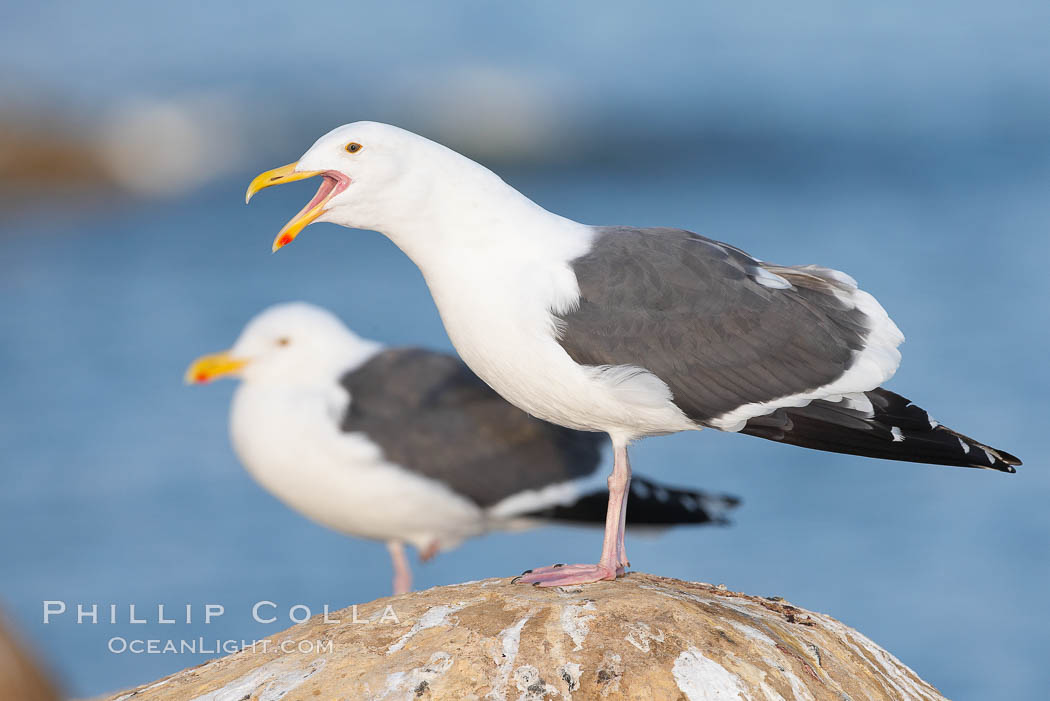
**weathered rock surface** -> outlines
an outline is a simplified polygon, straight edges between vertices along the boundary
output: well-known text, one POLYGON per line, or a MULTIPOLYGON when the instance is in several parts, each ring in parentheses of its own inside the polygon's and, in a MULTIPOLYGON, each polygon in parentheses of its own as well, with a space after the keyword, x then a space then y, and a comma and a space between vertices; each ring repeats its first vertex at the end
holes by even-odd
POLYGON ((332 624, 317 616, 268 639, 266 643, 179 673, 112 698, 121 700, 176 699, 239 700, 360 699, 745 699, 780 700, 942 699, 941 695, 898 660, 864 636, 832 618, 773 600, 731 592, 714 586, 633 573, 618 581, 551 590, 513 584, 503 578, 437 588, 357 606, 356 623, 351 608, 329 617, 341 621, 332 624))
POLYGON ((61 697, 55 687, 10 629, 4 618, 0 615, 0 699, 24 701, 57 701, 61 697))

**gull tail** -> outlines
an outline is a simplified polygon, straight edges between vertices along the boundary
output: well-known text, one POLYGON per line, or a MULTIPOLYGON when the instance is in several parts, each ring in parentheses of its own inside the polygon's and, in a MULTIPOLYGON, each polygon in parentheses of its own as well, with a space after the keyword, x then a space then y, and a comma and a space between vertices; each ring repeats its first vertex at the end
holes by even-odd
MULTIPOLYGON (((707 523, 726 526, 729 522, 727 512, 739 505, 741 499, 728 495, 711 494, 698 490, 688 490, 669 487, 639 476, 633 476, 627 505, 626 520, 629 525, 665 526, 707 523)), ((528 517, 574 524, 601 524, 605 522, 608 499, 608 490, 599 490, 582 495, 573 504, 553 506, 524 515, 528 517)))
POLYGON ((845 400, 838 402, 815 401, 803 407, 779 409, 770 414, 749 420, 741 432, 766 439, 819 450, 910 462, 981 468, 1013 473, 1021 461, 1011 454, 988 446, 939 424, 924 411, 903 397, 882 388, 877 388, 863 394, 871 404, 872 411, 857 407, 857 403, 845 400))

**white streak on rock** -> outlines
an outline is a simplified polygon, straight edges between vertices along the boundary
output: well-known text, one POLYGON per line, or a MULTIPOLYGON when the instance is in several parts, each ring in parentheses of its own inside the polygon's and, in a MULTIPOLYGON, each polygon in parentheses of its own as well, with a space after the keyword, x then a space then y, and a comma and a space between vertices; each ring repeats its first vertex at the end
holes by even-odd
POLYGON ((270 682, 259 696, 257 701, 278 701, 319 671, 325 667, 325 658, 320 658, 310 663, 309 668, 290 670, 278 675, 270 682))
POLYGON ((136 695, 141 694, 168 684, 174 677, 168 677, 152 684, 146 687, 120 696, 113 699, 112 701, 124 701, 136 695))
POLYGON ((665 638, 663 630, 657 628, 657 634, 653 634, 650 626, 643 622, 638 622, 633 624, 629 623, 623 625, 629 630, 625 640, 641 651, 646 653, 650 653, 650 641, 663 642, 665 638))
POLYGON ((420 631, 440 625, 444 624, 447 620, 448 615, 464 608, 468 604, 464 603, 460 603, 454 606, 442 605, 433 607, 427 610, 406 634, 390 646, 386 654, 391 654, 402 649, 409 640, 420 631))
POLYGON ((563 607, 560 619, 563 630, 572 639, 574 646, 573 651, 579 651, 583 649, 583 643, 589 632, 589 622, 594 619, 595 615, 582 615, 586 611, 594 611, 595 607, 593 602, 588 601, 583 604, 570 604, 563 607))
POLYGON ((580 688, 580 679, 582 672, 581 664, 576 663, 565 663, 558 668, 558 673, 567 686, 569 693, 574 692, 580 688))
POLYGON ((743 635, 748 639, 752 641, 764 644, 772 648, 776 648, 776 644, 773 639, 763 632, 754 627, 745 624, 728 618, 727 621, 735 630, 743 635))
MULTIPOLYGON (((619 694, 620 690, 620 683, 625 670, 625 666, 620 655, 611 651, 607 650, 604 653, 602 662, 598 668, 597 672, 599 683, 602 687, 600 694, 602 698, 607 698, 611 694, 619 694), (605 681, 599 681, 604 677, 605 681)), ((619 698, 619 696, 615 696, 612 698, 619 698)))
POLYGON ((293 669, 286 658, 282 658, 266 664, 212 692, 197 697, 192 701, 238 701, 256 694, 264 684, 267 684, 257 698, 261 701, 277 701, 325 666, 325 658, 319 658, 313 661, 304 669, 293 669))
POLYGON ((517 701, 544 701, 548 695, 554 695, 558 693, 557 689, 542 679, 539 669, 532 665, 523 665, 515 670, 514 677, 517 689, 522 692, 517 701))
POLYGON ((401 671, 390 674, 387 678, 387 689, 376 699, 384 699, 397 692, 404 692, 404 698, 411 698, 418 695, 416 691, 422 684, 430 685, 437 679, 446 673, 453 665, 453 658, 446 652, 440 651, 431 655, 427 663, 422 667, 415 668, 407 672, 401 671))
POLYGON ((519 650, 520 638, 523 627, 531 616, 527 616, 510 627, 500 632, 499 637, 499 657, 493 660, 497 666, 497 676, 487 697, 499 701, 505 701, 507 686, 512 669, 519 650))
MULTIPOLYGON (((814 701, 814 698, 797 675, 793 673, 781 649, 777 648, 777 643, 768 635, 754 627, 731 619, 726 622, 749 640, 768 648, 768 655, 761 660, 778 672, 791 686, 794 701, 814 701)), ((767 696, 770 694, 764 690, 767 696)))
POLYGON ((672 672, 678 687, 690 701, 727 701, 733 699, 743 700, 747 698, 747 690, 738 676, 730 672, 714 661, 706 657, 696 647, 691 647, 676 658, 672 672))
POLYGON ((899 693, 900 698, 913 699, 938 699, 943 698, 933 693, 931 687, 923 688, 923 682, 915 683, 918 678, 912 670, 877 645, 864 635, 825 615, 814 614, 826 628, 836 633, 844 644, 856 651, 861 657, 872 661, 872 666, 875 670, 882 671, 884 680, 899 693))
POLYGON ((777 693, 776 690, 771 687, 764 681, 760 683, 760 688, 767 701, 785 701, 784 697, 777 693))

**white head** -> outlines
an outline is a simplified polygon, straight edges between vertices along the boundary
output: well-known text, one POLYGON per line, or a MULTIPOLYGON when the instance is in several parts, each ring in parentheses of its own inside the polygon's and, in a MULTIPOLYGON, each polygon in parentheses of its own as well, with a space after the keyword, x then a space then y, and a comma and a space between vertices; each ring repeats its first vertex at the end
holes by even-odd
POLYGON ((281 229, 273 245, 274 251, 290 242, 312 221, 327 221, 354 228, 371 229, 388 233, 404 220, 420 217, 435 199, 462 197, 474 187, 506 186, 490 171, 448 148, 410 132, 387 124, 363 121, 338 127, 318 139, 297 162, 261 174, 252 181, 246 195, 246 201, 263 188, 321 175, 322 183, 317 193, 298 214, 281 229))
POLYGON ((191 365, 186 374, 186 381, 195 384, 203 384, 225 376, 236 376, 249 383, 304 386, 330 382, 344 372, 361 364, 380 348, 379 344, 360 338, 352 332, 334 315, 319 307, 304 303, 286 303, 273 306, 260 313, 248 323, 231 349, 221 353, 201 357, 191 365))

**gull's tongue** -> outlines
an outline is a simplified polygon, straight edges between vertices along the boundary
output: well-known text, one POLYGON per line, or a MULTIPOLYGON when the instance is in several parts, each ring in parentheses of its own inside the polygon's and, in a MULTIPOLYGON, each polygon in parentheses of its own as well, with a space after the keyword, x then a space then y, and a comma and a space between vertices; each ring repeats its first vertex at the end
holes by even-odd
POLYGON ((337 183, 335 179, 323 174, 321 179, 321 183, 317 192, 299 213, 300 216, 305 213, 324 200, 334 189, 337 183))

